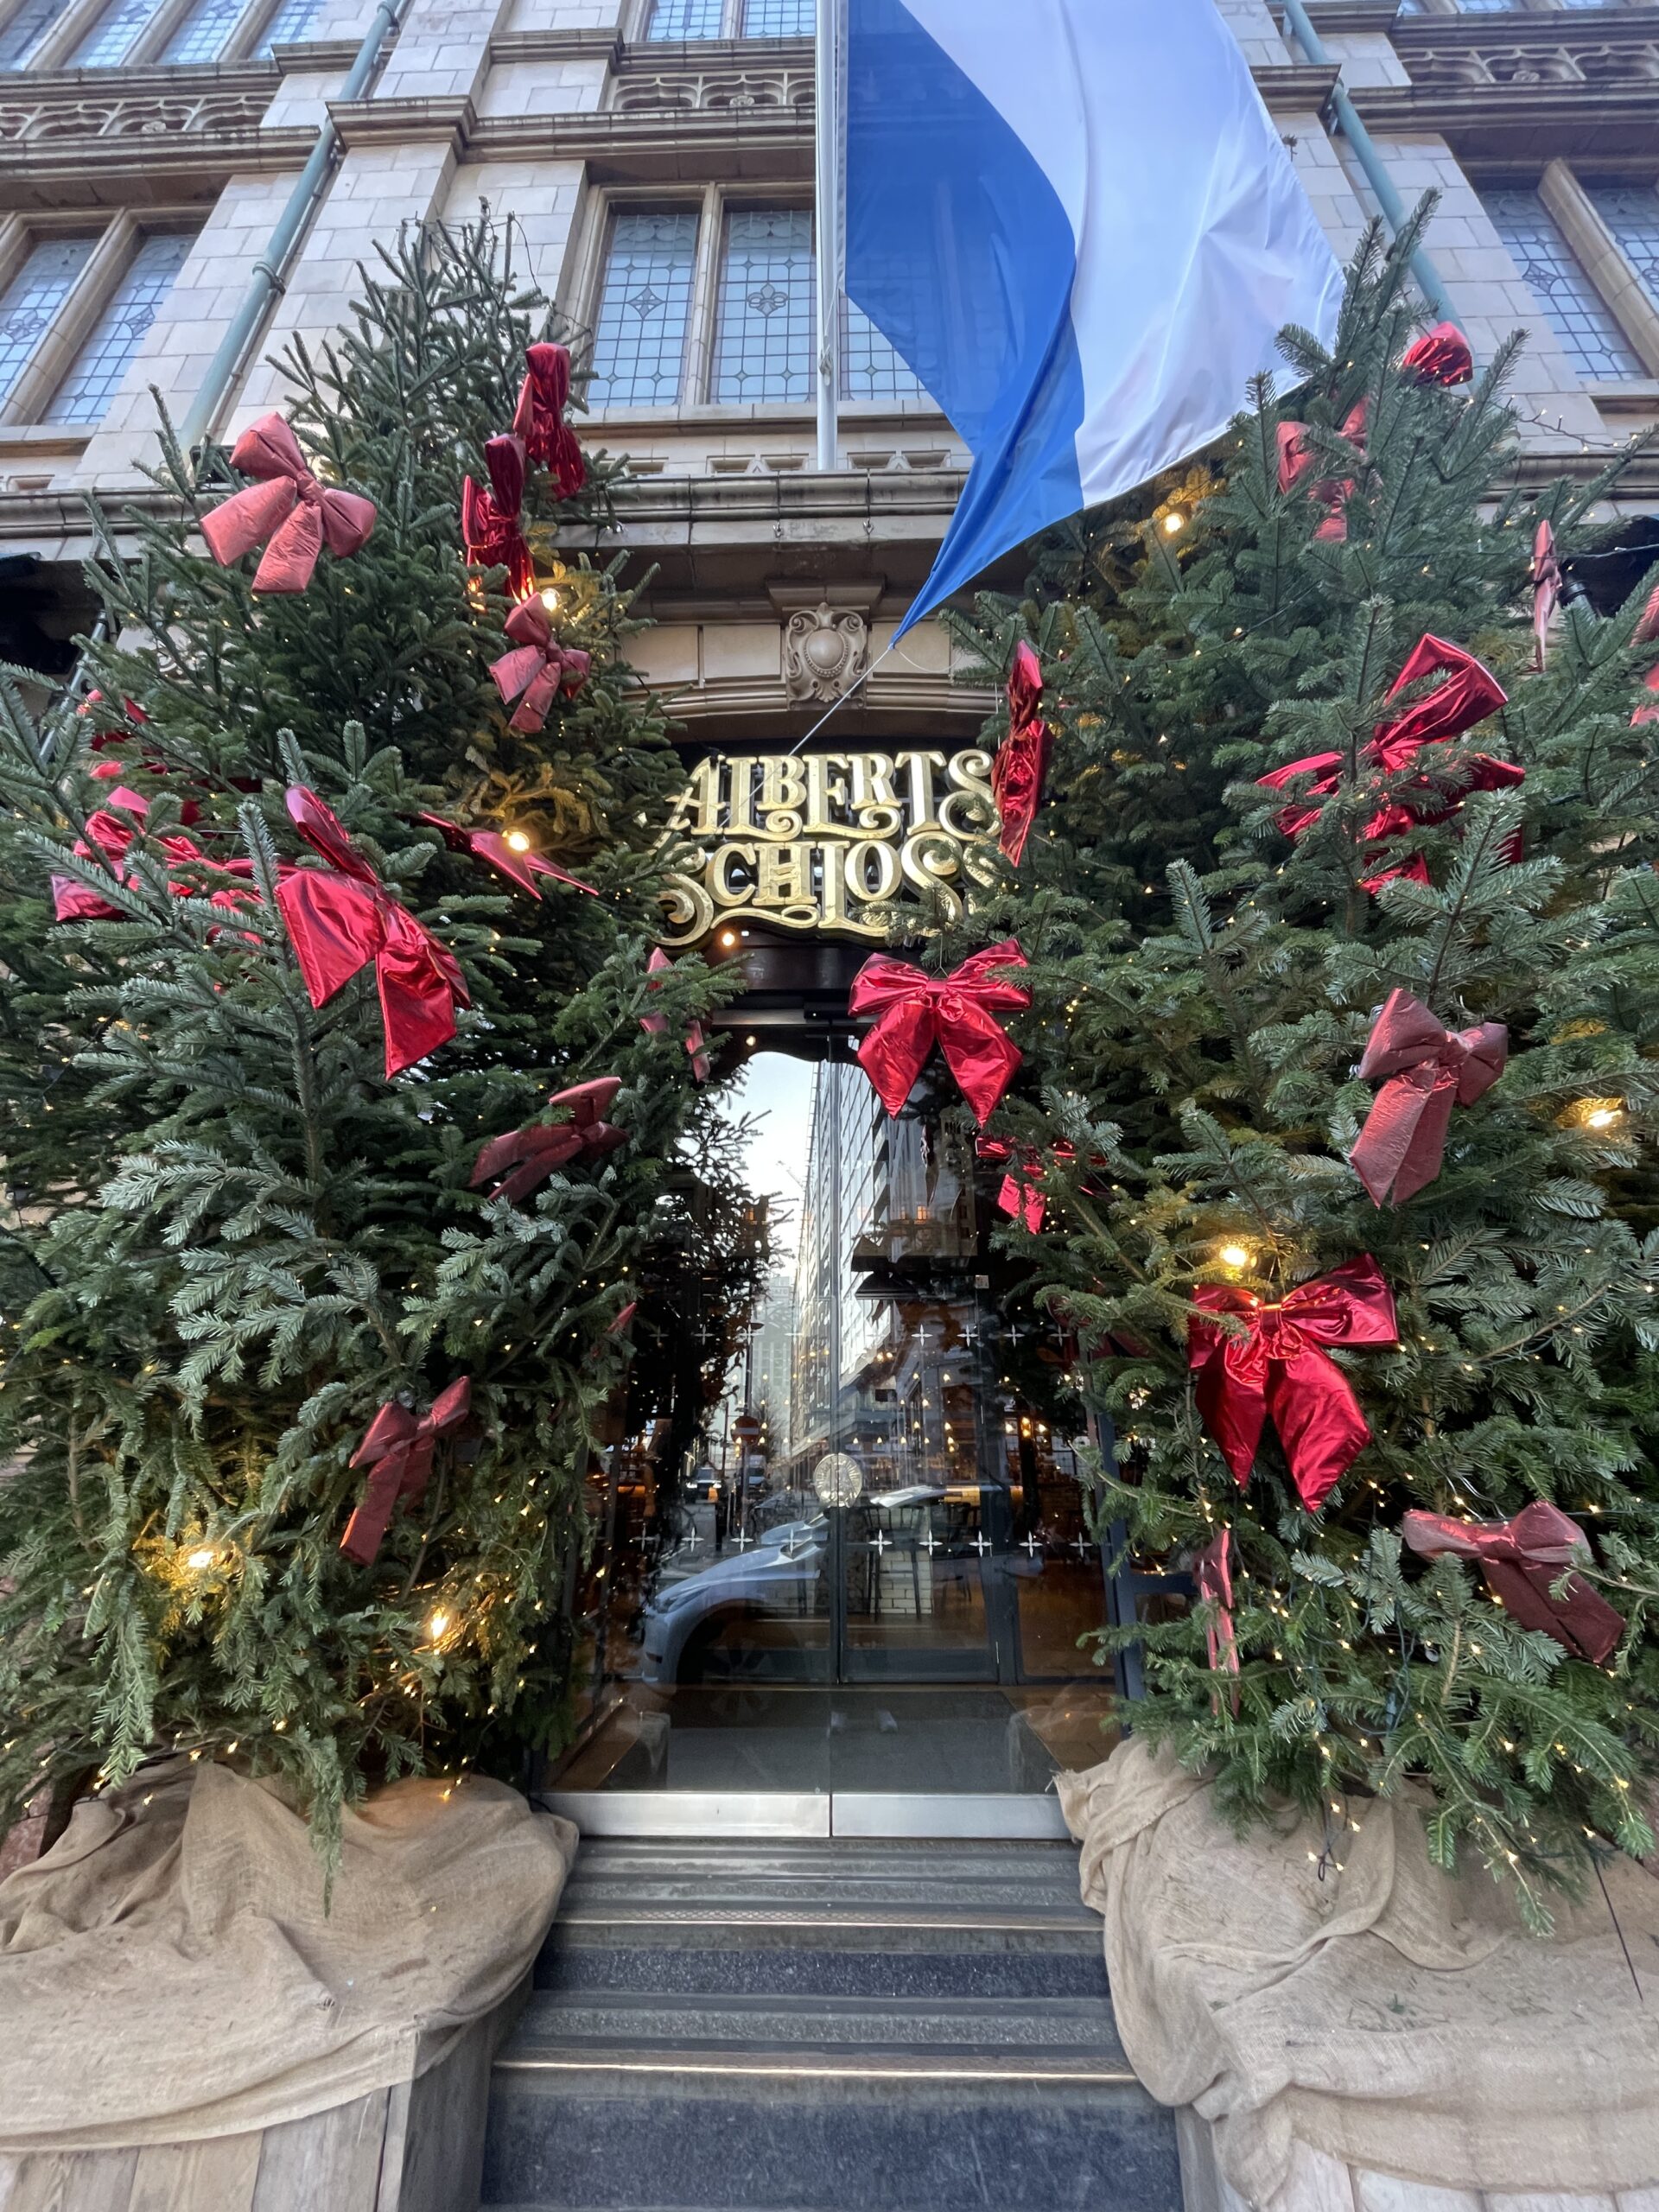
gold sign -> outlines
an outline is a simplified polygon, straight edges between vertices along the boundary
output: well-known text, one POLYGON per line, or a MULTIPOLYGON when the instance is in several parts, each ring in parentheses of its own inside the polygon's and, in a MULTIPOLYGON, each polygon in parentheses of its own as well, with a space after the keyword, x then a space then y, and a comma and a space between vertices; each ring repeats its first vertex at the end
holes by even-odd
POLYGON ((702 848, 695 872, 668 876, 666 944, 690 945, 738 910, 775 928, 880 939, 887 934, 884 909, 921 891, 937 894, 949 919, 959 917, 963 902, 952 885, 995 883, 998 818, 990 787, 991 753, 976 747, 950 755, 940 750, 710 757, 697 766, 669 825, 702 848))

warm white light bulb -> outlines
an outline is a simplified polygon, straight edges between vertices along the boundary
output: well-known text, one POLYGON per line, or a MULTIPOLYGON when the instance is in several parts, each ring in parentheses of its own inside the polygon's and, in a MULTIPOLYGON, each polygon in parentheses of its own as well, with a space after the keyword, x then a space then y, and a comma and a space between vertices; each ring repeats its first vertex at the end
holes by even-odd
POLYGON ((560 604, 560 595, 556 589, 550 588, 543 590, 540 594, 544 607, 550 614, 556 613, 560 604))
POLYGON ((215 1554, 211 1548, 202 1548, 193 1551, 187 1557, 187 1565, 191 1570, 200 1573, 211 1568, 215 1562, 215 1554))
POLYGON ((1184 526, 1185 518, 1179 512, 1172 511, 1164 517, 1163 527, 1166 533, 1171 535, 1178 533, 1184 526))
POLYGON ((428 1635, 434 1641, 441 1640, 448 1632, 452 1624, 452 1616, 448 1612, 438 1609, 432 1613, 427 1624, 428 1635))
POLYGON ((506 832, 505 842, 512 850, 520 853, 527 852, 531 848, 531 840, 525 833, 518 829, 506 832))
POLYGON ((1621 1109, 1616 1106, 1602 1105, 1592 1109, 1586 1116, 1588 1127, 1598 1129, 1608 1128, 1619 1118, 1621 1109))
POLYGON ((1220 1249, 1219 1258, 1223 1265, 1230 1268, 1242 1269, 1250 1265, 1251 1255, 1248 1247, 1236 1243, 1224 1245, 1220 1249))

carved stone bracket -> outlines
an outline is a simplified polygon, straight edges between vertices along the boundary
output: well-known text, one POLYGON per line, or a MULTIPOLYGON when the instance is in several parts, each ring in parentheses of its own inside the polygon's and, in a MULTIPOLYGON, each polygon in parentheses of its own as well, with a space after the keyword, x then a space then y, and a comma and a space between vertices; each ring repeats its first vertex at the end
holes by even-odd
POLYGON ((844 695, 866 671, 868 656, 868 625, 860 612, 835 609, 825 599, 811 608, 799 608, 788 617, 784 633, 783 671, 785 696, 798 702, 831 702, 844 695))

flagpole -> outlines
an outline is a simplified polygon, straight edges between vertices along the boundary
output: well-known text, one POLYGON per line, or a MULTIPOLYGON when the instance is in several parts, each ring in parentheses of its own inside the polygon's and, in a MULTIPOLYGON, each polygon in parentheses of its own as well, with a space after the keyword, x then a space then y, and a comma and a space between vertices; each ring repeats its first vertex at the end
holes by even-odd
POLYGON ((838 372, 842 211, 839 10, 842 0, 816 0, 815 98, 816 149, 816 271, 817 300, 817 463, 819 471, 838 470, 838 372))

